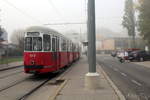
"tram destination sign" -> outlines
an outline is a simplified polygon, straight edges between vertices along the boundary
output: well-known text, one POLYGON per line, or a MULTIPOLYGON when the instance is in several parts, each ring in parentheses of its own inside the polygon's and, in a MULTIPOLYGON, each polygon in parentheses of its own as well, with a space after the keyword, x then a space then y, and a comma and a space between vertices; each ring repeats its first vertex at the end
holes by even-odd
POLYGON ((27 36, 39 36, 41 34, 38 32, 27 32, 27 36))

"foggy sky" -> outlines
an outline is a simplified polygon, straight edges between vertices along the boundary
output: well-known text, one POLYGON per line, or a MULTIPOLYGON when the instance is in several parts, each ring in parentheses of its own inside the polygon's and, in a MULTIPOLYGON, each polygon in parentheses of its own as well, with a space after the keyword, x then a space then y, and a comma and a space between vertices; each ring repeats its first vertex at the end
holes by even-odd
MULTIPOLYGON (((86 14, 87 6, 87 0, 0 0, 0 9, 2 10, 0 13, 0 19, 2 20, 0 23, 4 28, 8 31, 9 35, 16 29, 24 28, 28 26, 37 25, 41 25, 49 23, 58 23, 63 22, 61 23, 68 22, 86 22, 87 18, 86 14)), ((117 32, 121 34, 125 34, 120 32, 124 31, 123 30, 121 23, 123 14, 124 6, 124 0, 96 0, 96 20, 97 28, 103 27, 111 29, 112 31, 117 32)), ((64 32, 72 30, 79 32, 80 30, 85 33, 86 29, 86 25, 61 25, 59 26, 48 26, 46 27, 51 27, 59 31, 60 32, 64 32)))

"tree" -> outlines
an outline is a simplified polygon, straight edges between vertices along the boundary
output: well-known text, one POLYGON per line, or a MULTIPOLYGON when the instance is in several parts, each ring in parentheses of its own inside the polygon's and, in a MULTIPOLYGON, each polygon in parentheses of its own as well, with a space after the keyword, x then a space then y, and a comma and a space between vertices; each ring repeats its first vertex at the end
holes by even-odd
POLYGON ((12 34, 10 38, 11 42, 14 44, 18 45, 18 48, 22 53, 24 49, 24 30, 22 29, 17 29, 19 30, 15 30, 12 34))
POLYGON ((3 32, 0 26, 0 41, 2 38, 3 32))
POLYGON ((127 29, 129 37, 132 37, 133 41, 133 46, 131 47, 135 47, 135 34, 136 36, 135 31, 135 23, 134 10, 133 5, 134 7, 133 0, 126 0, 125 3, 125 11, 124 9, 125 13, 124 14, 122 23, 123 27, 127 29))
POLYGON ((6 41, 7 39, 7 34, 8 34, 5 29, 0 26, 0 41, 6 41))
POLYGON ((150 48, 150 9, 149 11, 150 7, 150 0, 139 0, 140 5, 139 10, 139 14, 138 25, 138 29, 140 33, 140 35, 144 38, 142 39, 146 40, 147 43, 150 48))

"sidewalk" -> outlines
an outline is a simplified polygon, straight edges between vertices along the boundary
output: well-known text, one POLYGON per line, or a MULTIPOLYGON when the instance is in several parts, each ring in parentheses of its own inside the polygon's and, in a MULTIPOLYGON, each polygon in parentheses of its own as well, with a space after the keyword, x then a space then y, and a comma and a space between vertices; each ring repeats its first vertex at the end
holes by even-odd
POLYGON ((61 90, 56 97, 56 100, 126 100, 119 97, 123 96, 118 93, 122 93, 120 92, 115 92, 120 90, 114 88, 107 78, 108 78, 108 76, 106 77, 103 71, 100 67, 101 66, 97 66, 97 71, 100 75, 100 80, 101 88, 96 90, 88 90, 84 88, 85 75, 88 71, 88 67, 87 60, 85 56, 84 56, 74 65, 73 65, 72 69, 63 77, 65 80, 69 80, 67 82, 61 90))
POLYGON ((10 69, 10 68, 23 65, 23 62, 21 61, 17 62, 14 62, 6 64, 0 64, 0 70, 6 69, 10 69))

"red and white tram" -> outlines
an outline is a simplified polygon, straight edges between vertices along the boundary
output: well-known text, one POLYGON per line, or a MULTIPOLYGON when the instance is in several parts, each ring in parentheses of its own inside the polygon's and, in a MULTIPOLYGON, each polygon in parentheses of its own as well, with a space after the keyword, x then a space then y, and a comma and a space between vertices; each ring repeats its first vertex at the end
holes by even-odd
POLYGON ((24 60, 24 67, 25 73, 29 73, 38 74, 52 72, 57 71, 66 66, 70 64, 74 61, 80 58, 80 49, 78 44, 74 43, 70 40, 59 33, 51 29, 43 27, 35 26, 34 26, 26 29, 25 34, 25 41, 24 60))

